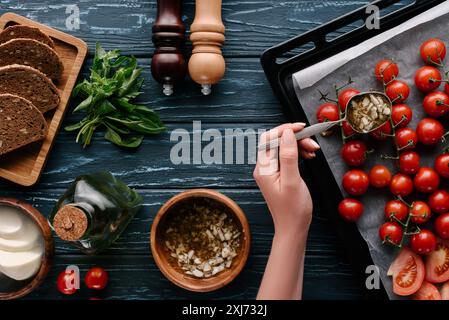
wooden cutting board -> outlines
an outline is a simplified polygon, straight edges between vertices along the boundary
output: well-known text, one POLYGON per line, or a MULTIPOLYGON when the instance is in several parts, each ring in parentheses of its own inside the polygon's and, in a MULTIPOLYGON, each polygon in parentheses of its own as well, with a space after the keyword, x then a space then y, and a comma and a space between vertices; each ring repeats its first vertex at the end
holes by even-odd
POLYGON ((55 49, 62 61, 64 66, 64 72, 61 80, 56 85, 60 92, 61 96, 60 104, 58 108, 45 114, 49 129, 46 139, 40 142, 32 144, 0 157, 0 177, 24 186, 32 186, 38 182, 50 153, 53 144, 61 126, 74 86, 88 52, 88 48, 85 42, 80 39, 12 13, 6 13, 0 17, 0 30, 12 25, 18 24, 36 27, 48 35, 55 43, 55 49))

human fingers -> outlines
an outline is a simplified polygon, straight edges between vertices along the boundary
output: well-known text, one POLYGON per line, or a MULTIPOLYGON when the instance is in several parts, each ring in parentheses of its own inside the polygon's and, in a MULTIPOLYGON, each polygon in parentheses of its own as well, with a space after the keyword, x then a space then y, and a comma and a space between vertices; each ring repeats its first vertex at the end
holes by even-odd
POLYGON ((298 147, 294 133, 291 129, 286 129, 283 134, 281 138, 279 156, 280 165, 280 169, 281 185, 290 185, 298 182, 300 178, 299 167, 298 162, 299 154, 298 147))
POLYGON ((301 150, 303 150, 307 152, 315 152, 319 150, 320 148, 320 147, 317 142, 310 138, 300 140, 298 144, 301 150))

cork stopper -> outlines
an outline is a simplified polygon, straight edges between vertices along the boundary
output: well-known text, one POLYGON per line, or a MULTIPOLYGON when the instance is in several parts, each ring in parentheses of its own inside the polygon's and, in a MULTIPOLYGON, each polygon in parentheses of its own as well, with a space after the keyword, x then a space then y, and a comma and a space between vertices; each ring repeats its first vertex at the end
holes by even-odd
POLYGON ((79 208, 72 205, 66 205, 59 209, 59 210, 55 216, 53 222, 53 226, 57 235, 63 240, 68 241, 75 241, 81 239, 85 233, 88 227, 88 219, 85 213, 79 208))

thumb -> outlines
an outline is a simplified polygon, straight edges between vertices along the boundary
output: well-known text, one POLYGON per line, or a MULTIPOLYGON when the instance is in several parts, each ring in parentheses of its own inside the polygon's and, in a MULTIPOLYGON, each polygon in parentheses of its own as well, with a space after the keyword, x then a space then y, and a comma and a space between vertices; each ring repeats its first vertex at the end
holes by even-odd
POLYGON ((292 184, 296 184, 300 178, 298 159, 299 157, 299 153, 295 135, 291 129, 286 129, 281 138, 279 160, 280 158, 280 165, 281 185, 292 184))

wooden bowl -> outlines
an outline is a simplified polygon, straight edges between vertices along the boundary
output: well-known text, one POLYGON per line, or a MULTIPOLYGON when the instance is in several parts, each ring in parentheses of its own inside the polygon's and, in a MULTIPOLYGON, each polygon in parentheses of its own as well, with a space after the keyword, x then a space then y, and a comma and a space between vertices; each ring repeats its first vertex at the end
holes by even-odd
POLYGON ((193 292, 210 292, 221 288, 225 286, 235 279, 240 273, 244 267, 248 258, 250 249, 250 231, 248 222, 245 215, 240 207, 232 200, 226 196, 216 191, 205 189, 197 189, 184 192, 175 196, 166 202, 161 208, 156 216, 151 229, 151 248, 153 256, 157 265, 166 278, 178 286, 193 292), (169 214, 176 214, 172 209, 177 205, 186 201, 190 201, 196 198, 204 198, 214 201, 226 207, 227 213, 232 214, 236 222, 240 225, 242 234, 242 240, 241 247, 237 255, 234 259, 231 268, 227 269, 216 275, 209 278, 200 279, 187 275, 175 264, 171 260, 168 250, 166 250, 162 229, 163 221, 169 214))
POLYGON ((54 245, 50 227, 49 226, 47 221, 37 209, 26 203, 19 200, 8 198, 0 198, 0 205, 5 205, 14 207, 18 209, 33 220, 39 227, 41 229, 44 241, 44 247, 45 251, 42 259, 42 263, 40 268, 36 275, 31 279, 30 279, 18 283, 24 285, 13 291, 5 293, 0 292, 0 300, 10 300, 20 298, 30 293, 42 284, 51 267, 54 250, 54 245))

